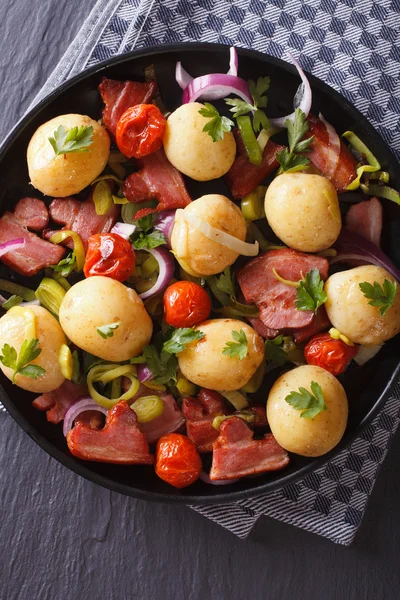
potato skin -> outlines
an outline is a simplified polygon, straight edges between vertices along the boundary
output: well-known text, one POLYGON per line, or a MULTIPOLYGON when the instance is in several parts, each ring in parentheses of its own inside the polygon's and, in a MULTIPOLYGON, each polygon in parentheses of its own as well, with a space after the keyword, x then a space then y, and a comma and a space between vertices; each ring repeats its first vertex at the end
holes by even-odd
POLYGON ((214 142, 208 133, 201 130, 211 120, 199 114, 199 110, 205 106, 200 103, 194 102, 182 105, 171 114, 167 121, 163 142, 166 155, 169 161, 181 172, 197 181, 207 181, 221 177, 228 172, 234 161, 236 153, 236 143, 232 132, 226 132, 222 140, 214 142))
POLYGON ((179 368, 185 377, 194 383, 202 387, 218 391, 230 391, 239 389, 244 386, 254 373, 263 360, 264 354, 264 346, 262 338, 257 334, 255 330, 244 322, 232 319, 215 319, 203 322, 194 328, 204 333, 205 337, 199 341, 190 343, 186 349, 178 355, 179 368), (242 328, 245 332, 248 342, 248 355, 242 360, 223 355, 222 351, 227 342, 233 341, 232 330, 240 331, 242 328))
POLYGON ((327 453, 338 444, 344 433, 347 424, 348 412, 348 405, 346 393, 342 385, 331 373, 317 366, 305 365, 296 368, 283 374, 274 384, 269 394, 267 402, 267 418, 272 432, 278 443, 288 451, 307 457, 317 457, 327 453), (291 391, 298 391, 301 386, 311 392, 310 384, 313 380, 321 386, 327 408, 311 419, 301 417, 301 411, 294 408, 284 400, 291 391))
MULTIPOLYGON (((38 347, 42 350, 40 355, 31 363, 45 368, 46 373, 36 379, 17 374, 15 381, 17 386, 29 391, 37 393, 43 393, 52 391, 58 388, 64 381, 58 361, 59 352, 62 344, 66 344, 66 338, 59 324, 53 315, 43 307, 33 305, 28 308, 35 314, 36 328, 36 337, 39 341, 38 347)), ((14 347, 18 355, 25 336, 25 320, 23 316, 12 312, 8 312, 0 318, 0 350, 6 342, 14 347)), ((12 369, 6 367, 0 362, 0 367, 3 373, 11 380, 13 373, 12 369)))
POLYGON ((142 301, 134 290, 127 287, 121 283, 108 277, 94 276, 78 282, 68 290, 61 305, 59 317, 61 326, 66 334, 77 346, 90 353, 103 359, 115 362, 127 360, 139 354, 145 345, 149 343, 153 328, 152 321, 145 309, 142 301), (114 330, 113 336, 103 339, 97 331, 97 327, 116 322, 121 322, 118 328, 114 330))
POLYGON ((78 193, 88 185, 103 171, 108 159, 110 147, 110 139, 105 129, 96 121, 85 115, 73 114, 67 114, 56 117, 40 126, 35 132, 28 145, 27 156, 29 175, 32 185, 46 195, 56 197, 66 197, 78 193), (93 126, 93 141, 86 152, 74 152, 60 155, 54 158, 54 151, 48 139, 53 136, 56 129, 61 125, 68 129, 77 126, 93 126))
POLYGON ((276 235, 287 245, 296 250, 304 252, 318 252, 331 246, 336 241, 342 226, 339 204, 335 188, 329 180, 319 175, 302 173, 288 173, 280 175, 274 179, 266 191, 265 202, 265 211, 268 222, 276 235))
POLYGON ((384 316, 380 316, 379 307, 369 306, 369 301, 364 295, 359 286, 361 282, 368 282, 372 285, 376 282, 382 286, 385 279, 394 282, 394 277, 382 267, 371 265, 365 265, 331 275, 326 282, 324 288, 328 298, 325 305, 329 318, 333 326, 355 343, 368 345, 381 344, 400 332, 400 285, 398 284, 394 302, 384 316))
MULTIPOLYGON (((225 246, 208 238, 189 223, 186 222, 182 225, 187 227, 187 237, 186 254, 181 257, 178 245, 178 241, 182 224, 176 221, 175 222, 171 238, 171 245, 178 261, 184 270, 195 277, 202 276, 208 276, 219 273, 235 262, 239 255, 225 246)), ((212 226, 228 233, 244 242, 246 235, 246 223, 242 213, 238 207, 225 196, 217 194, 210 194, 201 197, 185 207, 184 212, 198 217, 206 221, 212 226)))

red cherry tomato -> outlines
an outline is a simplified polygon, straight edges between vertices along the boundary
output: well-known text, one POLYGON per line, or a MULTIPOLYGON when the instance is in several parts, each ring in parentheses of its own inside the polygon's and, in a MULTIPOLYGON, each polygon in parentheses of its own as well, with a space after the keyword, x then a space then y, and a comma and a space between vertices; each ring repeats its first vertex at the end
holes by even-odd
POLYGON ((141 158, 150 154, 161 148, 166 124, 166 120, 162 113, 155 105, 149 104, 140 104, 129 108, 122 115, 117 124, 116 133, 116 142, 121 153, 130 158, 141 158))
POLYGON ((199 285, 194 282, 186 281, 178 281, 167 288, 164 294, 164 316, 166 323, 175 327, 192 327, 200 323, 209 317, 211 310, 211 301, 206 291, 199 285))
POLYGON ((194 443, 187 437, 183 435, 174 433, 170 433, 161 437, 157 442, 155 470, 157 475, 163 480, 177 488, 182 488, 191 484, 197 480, 202 469, 202 461, 194 443))
POLYGON ((350 346, 341 340, 332 338, 329 333, 324 333, 313 336, 305 347, 304 352, 305 358, 308 364, 319 366, 336 376, 346 370, 352 358, 357 354, 358 346, 350 346))
POLYGON ((84 271, 85 277, 96 276, 104 276, 112 278, 118 281, 123 282, 131 276, 134 270, 136 261, 135 253, 131 243, 124 239, 119 235, 110 233, 108 234, 98 234, 91 236, 88 240, 88 247, 84 267, 84 271))

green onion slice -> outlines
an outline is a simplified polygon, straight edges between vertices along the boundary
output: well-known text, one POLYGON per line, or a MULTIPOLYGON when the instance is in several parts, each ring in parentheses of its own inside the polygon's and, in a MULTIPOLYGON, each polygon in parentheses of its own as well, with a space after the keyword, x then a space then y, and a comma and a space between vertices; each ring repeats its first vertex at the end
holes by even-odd
POLYGON ((87 377, 87 383, 90 395, 94 401, 108 410, 114 406, 118 402, 122 400, 128 400, 136 394, 139 388, 139 382, 136 376, 136 369, 134 365, 103 364, 99 364, 90 368, 87 377), (119 397, 110 399, 97 391, 94 385, 97 382, 105 384, 109 383, 122 376, 127 377, 131 382, 129 389, 119 397))
POLYGON ((247 221, 252 221, 259 220, 265 217, 264 202, 267 186, 258 186, 254 191, 243 198, 241 202, 241 208, 243 215, 247 221))
POLYGON ((257 306, 253 305, 249 305, 243 304, 239 302, 231 296, 229 298, 229 306, 234 309, 236 313, 242 316, 253 317, 259 317, 259 312, 257 306))
POLYGON ((361 188, 364 193, 371 196, 376 196, 390 200, 394 202, 400 206, 400 193, 395 189, 385 185, 372 184, 368 185, 361 184, 361 188))
POLYGON ((30 302, 36 300, 36 296, 34 291, 24 286, 2 279, 0 279, 0 291, 4 291, 16 296, 20 296, 24 301, 30 302))
POLYGON ((164 411, 165 405, 162 399, 159 396, 153 395, 139 398, 131 405, 131 409, 136 413, 137 419, 139 423, 145 423, 149 422, 162 415, 164 411))
POLYGON ((378 172, 381 168, 380 163, 369 149, 353 131, 347 131, 343 133, 343 135, 361 156, 367 163, 357 168, 356 172, 357 176, 345 189, 351 191, 358 189, 360 186, 360 181, 364 172, 369 173, 378 172))
POLYGON ((110 187, 106 180, 102 179, 96 183, 93 193, 93 201, 95 206, 96 214, 99 215, 105 215, 109 212, 112 207, 113 203, 113 199, 110 187))
POLYGON ((58 283, 54 279, 48 278, 44 278, 41 282, 39 286, 36 291, 36 297, 44 307, 58 317, 61 304, 63 299, 66 294, 66 290, 58 283))
POLYGON ((85 252, 84 247, 82 241, 80 237, 76 232, 69 230, 60 230, 53 234, 49 239, 50 242, 57 244, 59 244, 69 238, 73 238, 72 239, 74 243, 74 247, 76 262, 76 270, 80 272, 83 268, 85 260, 85 252))

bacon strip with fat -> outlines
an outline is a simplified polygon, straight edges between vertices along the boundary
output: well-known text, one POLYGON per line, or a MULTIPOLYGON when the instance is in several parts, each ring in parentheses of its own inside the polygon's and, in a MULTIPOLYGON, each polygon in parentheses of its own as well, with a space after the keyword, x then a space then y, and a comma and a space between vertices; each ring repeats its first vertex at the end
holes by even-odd
POLYGON ((33 197, 24 197, 17 202, 13 212, 14 216, 17 217, 24 227, 37 231, 41 231, 48 225, 49 219, 49 212, 44 202, 40 199, 33 197))
POLYGON ((184 398, 182 406, 183 414, 186 420, 187 435, 193 442, 200 453, 211 452, 213 448, 213 442, 218 438, 219 433, 212 425, 214 417, 227 414, 223 397, 217 392, 206 389, 201 389, 197 398, 189 397, 184 398))
POLYGON ((382 229, 383 218, 381 202, 375 196, 369 200, 360 202, 351 206, 346 216, 346 223, 347 229, 364 237, 379 247, 382 229))

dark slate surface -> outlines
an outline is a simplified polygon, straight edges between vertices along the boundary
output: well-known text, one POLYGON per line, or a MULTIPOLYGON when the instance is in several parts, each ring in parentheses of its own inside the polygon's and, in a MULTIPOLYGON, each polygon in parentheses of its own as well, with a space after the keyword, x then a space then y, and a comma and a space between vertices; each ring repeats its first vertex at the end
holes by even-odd
MULTIPOLYGON (((349 548, 340 547, 316 536, 268 519, 259 522, 249 540, 243 541, 185 507, 151 504, 117 495, 81 479, 51 459, 6 415, 0 413, 0 600, 96 600, 105 598, 115 600, 207 600, 244 600, 248 599, 289 600, 394 600, 400 597, 399 557, 400 553, 400 479, 399 474, 400 434, 395 439, 374 491, 367 513, 355 543, 349 548)), ((95 0, 3 0, 0 45, 0 86, 1 92, 0 131, 2 138, 20 117, 74 36, 95 0)))

